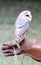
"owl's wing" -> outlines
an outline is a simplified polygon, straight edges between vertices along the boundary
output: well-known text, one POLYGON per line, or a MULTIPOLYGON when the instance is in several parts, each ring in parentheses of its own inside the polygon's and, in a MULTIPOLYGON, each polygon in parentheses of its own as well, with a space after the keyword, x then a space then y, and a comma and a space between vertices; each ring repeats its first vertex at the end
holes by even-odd
POLYGON ((27 24, 22 27, 16 27, 15 30, 15 40, 19 40, 22 41, 25 37, 28 32, 29 28, 29 24, 27 24))
POLYGON ((23 26, 27 23, 29 23, 23 19, 19 17, 18 17, 15 24, 16 29, 18 27, 22 27, 23 26))

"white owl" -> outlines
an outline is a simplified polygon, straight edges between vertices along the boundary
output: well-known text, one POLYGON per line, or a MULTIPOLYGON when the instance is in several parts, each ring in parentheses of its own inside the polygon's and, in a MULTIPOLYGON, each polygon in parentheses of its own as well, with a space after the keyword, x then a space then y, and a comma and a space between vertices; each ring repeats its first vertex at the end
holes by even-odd
POLYGON ((20 47, 19 44, 26 36, 28 32, 31 20, 32 20, 32 16, 30 11, 26 10, 27 11, 22 11, 17 18, 16 22, 15 23, 15 29, 14 33, 15 37, 14 38, 16 39, 13 40, 14 44, 15 44, 19 47, 20 47))

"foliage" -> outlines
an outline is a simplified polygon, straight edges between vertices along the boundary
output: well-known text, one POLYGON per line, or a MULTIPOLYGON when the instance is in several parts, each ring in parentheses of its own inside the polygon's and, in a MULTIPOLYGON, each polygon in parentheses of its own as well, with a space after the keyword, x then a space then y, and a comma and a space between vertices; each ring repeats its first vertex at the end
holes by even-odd
POLYGON ((0 2, 12 2, 17 1, 22 2, 33 1, 41 1, 41 0, 0 0, 0 2))
MULTIPOLYGON (((27 35, 27 39, 34 39, 35 38, 41 39, 41 6, 40 5, 41 5, 41 3, 38 2, 38 3, 36 2, 34 3, 34 2, 27 2, 24 4, 23 3, 18 3, 17 4, 16 3, 12 5, 10 4, 10 5, 7 4, 7 5, 5 5, 4 6, 1 4, 1 6, 0 6, 0 65, 16 65, 14 64, 15 61, 14 60, 15 58, 14 57, 4 57, 4 55, 1 53, 2 51, 1 51, 1 47, 4 42, 12 41, 14 39, 14 35, 13 34, 14 34, 14 31, 13 30, 15 29, 13 28, 15 26, 10 24, 14 24, 14 23, 19 13, 22 11, 27 9, 31 11, 33 16, 33 19, 31 23, 31 26, 30 26, 30 32, 28 33, 28 35, 27 35)), ((41 63, 37 62, 31 58, 33 58, 27 57, 26 57, 23 65, 41 65, 41 63)), ((18 56, 18 63, 19 63, 19 65, 20 65, 21 60, 22 56, 18 56)), ((0 1, 3 1, 3 0, 0 0, 0 1)), ((11 0, 8 0, 11 1, 11 0)), ((25 2, 25 0, 24 1, 25 2)), ((5 0, 4 1, 5 1, 5 0)))

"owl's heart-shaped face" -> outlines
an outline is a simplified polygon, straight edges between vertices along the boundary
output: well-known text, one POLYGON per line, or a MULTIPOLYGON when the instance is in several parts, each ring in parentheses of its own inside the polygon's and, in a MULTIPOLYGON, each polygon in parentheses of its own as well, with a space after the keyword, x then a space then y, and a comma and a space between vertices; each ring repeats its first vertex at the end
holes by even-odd
POLYGON ((30 22, 32 20, 32 16, 30 11, 26 10, 27 11, 24 11, 20 13, 20 17, 25 20, 30 22))

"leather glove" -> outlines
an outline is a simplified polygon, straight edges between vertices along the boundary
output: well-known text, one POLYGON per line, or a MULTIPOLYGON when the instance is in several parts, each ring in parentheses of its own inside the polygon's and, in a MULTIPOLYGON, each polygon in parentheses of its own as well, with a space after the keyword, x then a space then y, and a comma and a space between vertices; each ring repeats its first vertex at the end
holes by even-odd
POLYGON ((16 52, 16 55, 18 55, 22 54, 22 50, 18 48, 17 47, 17 46, 12 44, 12 41, 11 43, 3 44, 2 48, 2 52, 3 52, 5 56, 14 56, 15 55, 14 50, 16 52), (14 49, 14 48, 15 48, 16 49, 14 49))
POLYGON ((14 51, 12 43, 8 42, 7 44, 3 44, 2 47, 2 52, 3 52, 5 56, 13 56, 15 54, 13 53, 14 51))

